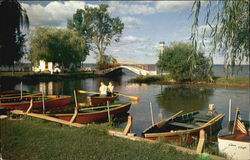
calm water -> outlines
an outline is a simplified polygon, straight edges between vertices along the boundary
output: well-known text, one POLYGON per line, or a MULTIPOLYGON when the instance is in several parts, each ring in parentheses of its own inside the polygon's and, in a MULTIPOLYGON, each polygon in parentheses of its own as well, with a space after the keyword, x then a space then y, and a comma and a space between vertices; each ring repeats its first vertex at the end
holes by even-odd
MULTIPOLYGON (((99 86, 99 82, 103 81, 107 84, 110 81, 114 82, 115 90, 123 94, 137 96, 141 98, 141 103, 132 105, 132 106, 129 112, 133 117, 133 130, 137 135, 141 135, 141 132, 151 124, 151 120, 149 104, 152 103, 155 122, 157 122, 181 110, 187 112, 195 110, 204 110, 206 111, 209 104, 215 104, 216 111, 226 113, 223 122, 223 128, 226 124, 226 120, 228 119, 228 102, 231 97, 234 109, 240 106, 242 119, 248 120, 250 108, 249 107, 249 88, 225 87, 198 86, 168 85, 154 85, 130 83, 127 81, 137 75, 125 70, 126 73, 121 76, 115 76, 103 78, 74 79, 66 79, 62 81, 39 82, 30 84, 23 82, 24 86, 23 85, 24 90, 31 91, 40 91, 45 90, 47 94, 54 94, 73 95, 73 89, 79 89, 91 91, 98 91, 99 86)), ((9 88, 10 89, 19 89, 20 85, 18 81, 13 82, 1 80, 1 85, 9 88)), ((121 97, 120 100, 128 100, 128 99, 121 97)), ((120 127, 124 127, 126 123, 120 125, 120 127)))

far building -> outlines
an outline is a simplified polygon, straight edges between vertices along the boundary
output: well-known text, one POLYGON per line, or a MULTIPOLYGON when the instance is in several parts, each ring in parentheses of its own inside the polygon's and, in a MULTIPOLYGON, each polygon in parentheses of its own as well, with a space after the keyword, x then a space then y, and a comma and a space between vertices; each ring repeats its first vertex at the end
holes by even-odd
POLYGON ((58 63, 49 62, 43 61, 45 60, 40 60, 38 65, 33 66, 32 69, 34 72, 50 72, 52 74, 55 72, 61 72, 61 70, 58 63))

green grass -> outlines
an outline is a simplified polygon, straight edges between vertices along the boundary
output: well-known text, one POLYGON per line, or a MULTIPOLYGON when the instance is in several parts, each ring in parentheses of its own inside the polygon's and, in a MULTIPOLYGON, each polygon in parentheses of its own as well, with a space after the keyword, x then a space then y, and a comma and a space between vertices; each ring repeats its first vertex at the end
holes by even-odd
POLYGON ((233 85, 238 86, 236 85, 241 86, 249 86, 249 78, 227 78, 229 79, 222 77, 215 77, 214 80, 215 78, 215 83, 218 84, 233 85))
MULTIPOLYGON (((231 86, 235 86, 244 87, 249 86, 249 78, 227 78, 229 79, 222 77, 214 77, 214 82, 210 83, 206 82, 185 82, 182 84, 201 84, 216 85, 231 86)), ((131 82, 140 83, 151 83, 164 84, 175 83, 179 83, 181 82, 177 82, 172 79, 167 75, 162 75, 164 76, 159 75, 156 75, 152 76, 139 76, 130 80, 131 82)))
POLYGON ((113 159, 126 160, 130 159, 137 160, 169 159, 180 160, 184 159, 187 160, 192 160, 197 159, 198 156, 185 154, 177 151, 173 148, 162 144, 163 143, 151 144, 143 142, 136 142, 106 135, 107 129, 111 127, 107 123, 98 125, 89 125, 84 128, 79 128, 69 127, 41 120, 30 118, 24 118, 24 120, 1 120, 1 151, 4 159, 13 160, 79 160, 77 159, 86 160, 100 159, 104 160, 113 159))

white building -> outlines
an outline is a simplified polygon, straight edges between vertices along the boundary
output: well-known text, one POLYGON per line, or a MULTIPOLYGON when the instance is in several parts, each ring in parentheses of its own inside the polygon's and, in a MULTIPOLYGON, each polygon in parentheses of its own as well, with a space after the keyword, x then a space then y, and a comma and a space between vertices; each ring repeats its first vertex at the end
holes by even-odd
POLYGON ((61 70, 58 63, 49 62, 43 61, 45 60, 40 60, 38 65, 33 67, 32 68, 33 71, 36 72, 50 72, 52 74, 55 72, 61 72, 61 70))

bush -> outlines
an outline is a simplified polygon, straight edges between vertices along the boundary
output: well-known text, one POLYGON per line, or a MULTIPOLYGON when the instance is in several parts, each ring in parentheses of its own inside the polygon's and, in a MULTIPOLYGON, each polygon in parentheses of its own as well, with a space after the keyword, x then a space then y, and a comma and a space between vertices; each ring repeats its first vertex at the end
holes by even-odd
POLYGON ((170 75, 174 80, 182 82, 185 81, 212 81, 212 76, 211 65, 209 64, 210 60, 203 55, 205 54, 199 51, 196 51, 192 45, 180 42, 173 42, 169 47, 165 47, 162 53, 159 55, 159 59, 157 63, 158 68, 167 72, 169 72, 170 75))

